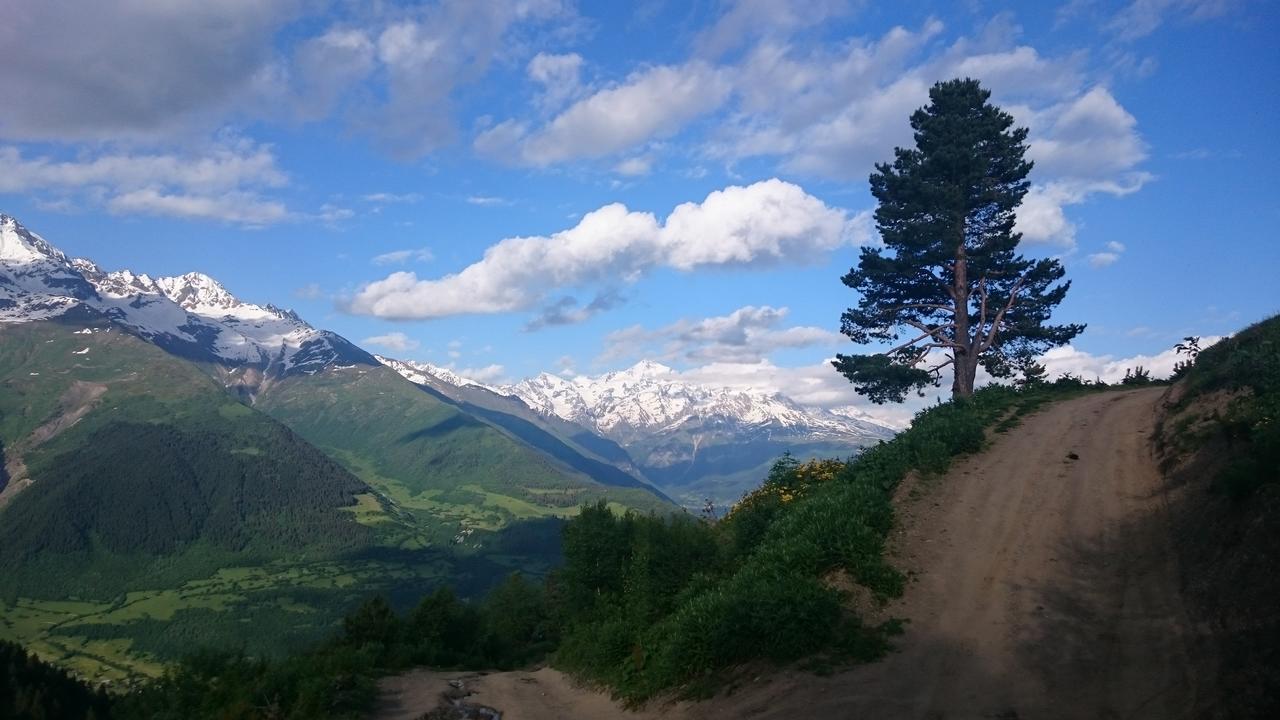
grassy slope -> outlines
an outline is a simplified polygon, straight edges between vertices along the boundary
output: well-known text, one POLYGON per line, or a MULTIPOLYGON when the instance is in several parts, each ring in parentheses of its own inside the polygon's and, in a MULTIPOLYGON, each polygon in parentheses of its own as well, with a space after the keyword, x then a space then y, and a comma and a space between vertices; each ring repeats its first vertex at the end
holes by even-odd
POLYGON ((311 442, 329 452, 377 490, 398 510, 414 515, 422 526, 450 536, 467 528, 498 529, 520 519, 573 515, 582 503, 603 499, 642 510, 661 509, 667 504, 648 490, 636 487, 605 486, 513 438, 497 428, 429 394, 385 367, 356 366, 286 380, 266 390, 255 405, 290 426, 311 442))
POLYGON ((157 671, 156 658, 172 657, 197 643, 247 643, 252 650, 281 652, 329 631, 338 615, 374 588, 398 585, 422 593, 456 571, 440 552, 391 554, 378 547, 355 496, 367 488, 347 471, 274 420, 231 399, 199 369, 116 329, 87 321, 0 326, 0 434, 10 466, 35 480, 0 509, 0 638, 13 638, 88 675, 117 678, 136 670, 157 671))
POLYGON ((1197 619, 1213 630, 1222 662, 1219 677, 1224 717, 1272 717, 1280 715, 1280 613, 1274 599, 1280 595, 1280 488, 1280 317, 1273 316, 1201 352, 1192 370, 1171 390, 1157 436, 1166 470, 1174 487, 1172 507, 1178 549, 1186 590, 1197 619))

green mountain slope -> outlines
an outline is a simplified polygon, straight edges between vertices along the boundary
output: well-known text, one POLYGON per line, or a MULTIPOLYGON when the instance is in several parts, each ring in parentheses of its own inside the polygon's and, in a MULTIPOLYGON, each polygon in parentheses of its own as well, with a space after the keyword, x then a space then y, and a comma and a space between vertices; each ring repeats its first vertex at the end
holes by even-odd
POLYGON ((530 445, 521 429, 504 429, 412 384, 387 367, 359 365, 333 368, 314 375, 287 378, 264 389, 254 404, 339 460, 379 492, 388 512, 411 516, 433 541, 470 531, 500 529, 519 519, 572 516, 584 502, 603 500, 642 510, 671 508, 664 498, 620 472, 615 473, 634 483, 630 487, 606 485, 551 453, 530 445))
MULTIPOLYGON (((0 345, 0 434, 6 445, 11 482, 0 524, 0 567, 13 579, 6 591, 108 596, 151 574, 151 558, 165 557, 170 574, 184 575, 174 557, 231 554, 261 562, 305 551, 343 552, 367 545, 371 535, 345 508, 366 488, 358 480, 275 421, 234 401, 197 369, 104 323, 82 324, 70 321, 1 326, 0 345), (104 564, 102 555, 125 561, 104 564)), ((187 570, 197 576, 218 567, 197 561, 187 570)))
POLYGON ((8 479, 0 503, 0 638, 15 639, 88 675, 109 678, 158 669, 157 661, 189 651, 192 642, 287 650, 329 631, 336 617, 369 590, 398 582, 422 591, 452 572, 438 553, 405 558, 380 558, 376 530, 361 521, 357 500, 369 491, 361 481, 278 422, 236 401, 198 368, 87 313, 58 320, 0 325, 0 436, 8 479))

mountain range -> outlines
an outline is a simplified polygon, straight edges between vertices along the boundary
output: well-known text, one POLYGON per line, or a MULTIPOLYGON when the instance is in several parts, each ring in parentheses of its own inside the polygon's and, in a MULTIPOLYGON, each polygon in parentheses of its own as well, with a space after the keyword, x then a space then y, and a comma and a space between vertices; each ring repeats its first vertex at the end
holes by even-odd
POLYGON ((313 327, 292 311, 243 301, 204 273, 158 278, 70 257, 9 216, 0 215, 0 569, 8 580, 0 595, 0 606, 10 607, 0 632, 53 654, 93 661, 87 674, 133 669, 185 647, 193 633, 205 642, 251 634, 278 651, 316 635, 357 597, 378 590, 410 597, 444 581, 478 592, 513 568, 539 573, 555 561, 559 519, 596 500, 649 513, 731 502, 760 481, 778 455, 848 455, 893 433, 872 423, 798 405, 781 395, 687 384, 667 367, 649 362, 596 378, 542 375, 512 385, 486 386, 439 367, 375 356, 337 334, 313 327), (168 620, 160 625, 134 605, 162 604, 168 620), (281 597, 314 616, 280 618, 281 597), (83 603, 72 612, 57 604, 70 596, 83 603), (28 623, 9 623, 20 608, 28 623), (239 577, 259 578, 247 591, 239 577))
POLYGON ((723 507, 731 504, 762 480, 770 464, 786 451, 801 457, 847 456, 868 445, 893 437, 894 430, 860 417, 800 406, 782 394, 704 385, 683 381, 671 367, 645 360, 629 368, 595 377, 581 376, 566 378, 547 373, 510 385, 491 386, 461 377, 449 370, 426 363, 378 358, 415 383, 431 386, 444 393, 477 401, 483 397, 504 398, 508 404, 521 404, 542 420, 560 423, 571 436, 593 436, 612 441, 626 456, 615 454, 614 462, 620 462, 688 507, 701 507, 708 500, 723 507))

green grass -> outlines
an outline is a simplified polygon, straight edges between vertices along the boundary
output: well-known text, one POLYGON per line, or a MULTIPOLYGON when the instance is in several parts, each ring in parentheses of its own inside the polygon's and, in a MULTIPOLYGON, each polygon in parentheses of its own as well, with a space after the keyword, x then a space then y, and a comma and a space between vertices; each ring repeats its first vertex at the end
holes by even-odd
POLYGON ((497 529, 524 518, 569 515, 576 506, 602 498, 642 510, 670 511, 670 505, 646 489, 604 486, 524 445, 499 430, 430 395, 385 367, 357 367, 283 381, 258 398, 257 406, 282 421, 335 458, 402 509, 424 511, 443 524, 455 524, 454 531, 471 527, 497 529), (476 494, 459 502, 449 502, 448 494, 464 489, 476 494))
POLYGON ((1262 488, 1280 481, 1280 315, 1258 323, 1202 351, 1183 380, 1184 387, 1179 400, 1170 410, 1170 417, 1176 418, 1170 432, 1162 433, 1163 440, 1186 454, 1217 442, 1231 457, 1214 478, 1214 488, 1237 502, 1245 502, 1262 488), (1203 412, 1199 409, 1202 404, 1214 409, 1203 412))

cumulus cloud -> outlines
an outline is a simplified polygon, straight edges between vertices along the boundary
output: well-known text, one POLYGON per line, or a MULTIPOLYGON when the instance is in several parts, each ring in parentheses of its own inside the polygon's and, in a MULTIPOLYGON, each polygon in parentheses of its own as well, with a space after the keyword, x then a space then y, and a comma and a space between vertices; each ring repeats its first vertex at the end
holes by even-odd
POLYGON ((404 264, 410 262, 428 262, 434 259, 434 255, 430 249, 425 248, 396 250, 374 256, 370 261, 376 265, 391 265, 404 264))
POLYGON ((605 348, 599 360, 603 362, 639 357, 669 361, 676 360, 696 362, 756 362, 781 349, 837 345, 846 339, 841 334, 827 329, 807 326, 781 327, 788 313, 788 309, 765 306, 744 306, 727 315, 693 320, 681 320, 666 326, 650 330, 637 325, 610 333, 605 338, 605 348))
POLYGON ((520 123, 508 120, 482 133, 474 143, 478 151, 503 160, 515 160, 532 166, 543 166, 576 159, 601 157, 634 147, 652 138, 669 135, 681 129, 686 123, 719 107, 729 96, 731 82, 727 72, 699 61, 677 66, 658 66, 635 72, 618 85, 605 88, 573 104, 542 127, 531 129, 520 123))
POLYGON ((1016 41, 1019 30, 1006 16, 998 16, 977 34, 940 46, 936 41, 943 31, 942 23, 931 19, 915 30, 895 27, 878 38, 849 40, 835 45, 793 44, 768 38, 752 48, 734 70, 736 103, 704 149, 709 156, 732 162, 755 157, 773 157, 788 171, 844 181, 865 179, 875 162, 890 159, 894 146, 909 146, 913 140, 906 117, 928 102, 928 90, 934 82, 955 77, 977 77, 993 92, 995 102, 1011 112, 1019 124, 1029 128, 1029 157, 1036 161, 1032 189, 1019 213, 1019 229, 1029 241, 1074 246, 1076 230, 1065 209, 1098 194, 1124 195, 1140 189, 1152 177, 1138 168, 1148 155, 1134 118, 1104 86, 1086 84, 1078 54, 1052 58, 1016 41))
MULTIPOLYGON (((1122 380, 1127 370, 1142 366, 1155 378, 1166 378, 1172 374, 1174 366, 1178 361, 1187 359, 1185 355, 1180 355, 1172 348, 1153 355, 1142 354, 1121 358, 1108 354, 1096 355, 1080 350, 1071 344, 1050 350, 1039 359, 1046 369, 1047 377, 1052 378, 1068 373, 1089 380, 1099 378, 1108 383, 1116 383, 1122 380)), ((1222 336, 1200 337, 1201 348, 1206 348, 1221 340, 1222 336)))
POLYGON ((402 332, 392 332, 386 334, 369 337, 362 340, 362 344, 375 346, 398 352, 403 352, 415 349, 419 347, 420 343, 402 332))
POLYGON ((420 319, 462 314, 495 313, 525 310, 539 305, 554 289, 635 281, 657 266, 686 271, 708 266, 745 267, 817 261, 838 247, 865 243, 870 239, 868 216, 864 213, 850 218, 846 211, 830 207, 794 184, 774 179, 747 186, 732 186, 709 194, 701 203, 685 203, 675 208, 661 224, 652 213, 632 211, 617 202, 586 214, 576 226, 547 237, 517 237, 505 239, 486 250, 483 259, 454 274, 435 279, 421 279, 413 272, 398 272, 362 287, 344 305, 348 312, 394 319, 420 319))

